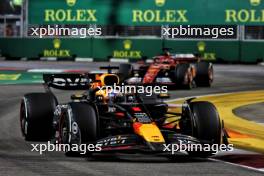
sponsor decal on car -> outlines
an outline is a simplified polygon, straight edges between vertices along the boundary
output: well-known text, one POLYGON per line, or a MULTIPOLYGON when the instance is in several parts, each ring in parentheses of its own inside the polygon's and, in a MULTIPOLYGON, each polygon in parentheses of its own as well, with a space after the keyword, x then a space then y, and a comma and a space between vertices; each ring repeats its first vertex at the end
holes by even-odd
POLYGON ((97 144, 101 144, 103 146, 115 145, 120 144, 125 144, 127 139, 127 137, 123 136, 116 136, 112 137, 106 138, 97 142, 97 144))

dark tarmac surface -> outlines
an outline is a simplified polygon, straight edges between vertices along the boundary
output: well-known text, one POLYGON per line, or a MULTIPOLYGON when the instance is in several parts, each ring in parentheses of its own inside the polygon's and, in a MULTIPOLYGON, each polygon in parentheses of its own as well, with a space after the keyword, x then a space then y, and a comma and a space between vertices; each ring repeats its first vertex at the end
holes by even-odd
POLYGON ((264 125, 264 103, 261 103, 257 104, 249 105, 238 108, 233 111, 237 116, 244 118, 251 121, 256 121, 254 122, 260 123, 264 125))

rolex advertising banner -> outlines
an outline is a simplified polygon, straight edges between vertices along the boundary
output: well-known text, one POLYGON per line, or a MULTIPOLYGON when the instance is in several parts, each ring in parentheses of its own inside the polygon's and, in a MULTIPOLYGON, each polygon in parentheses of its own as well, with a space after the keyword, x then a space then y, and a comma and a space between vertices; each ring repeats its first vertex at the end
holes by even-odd
POLYGON ((210 24, 217 24, 226 25, 237 24, 260 25, 264 25, 264 4, 263 0, 180 0, 54 0, 50 1, 30 0, 29 1, 28 9, 29 7, 29 24, 80 24, 123 25, 135 25, 139 26, 154 25, 161 25, 168 24, 172 25, 187 24, 199 24, 203 25, 210 24))

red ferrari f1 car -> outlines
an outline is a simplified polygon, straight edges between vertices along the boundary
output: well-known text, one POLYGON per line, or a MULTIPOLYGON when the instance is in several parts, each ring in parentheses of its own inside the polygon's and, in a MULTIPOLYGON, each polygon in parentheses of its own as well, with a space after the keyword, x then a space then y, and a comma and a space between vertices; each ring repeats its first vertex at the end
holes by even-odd
POLYGON ((136 71, 131 64, 120 64, 120 72, 124 77, 126 83, 129 84, 144 84, 142 85, 150 84, 167 85, 173 88, 181 88, 190 89, 197 86, 206 87, 210 87, 212 84, 214 76, 213 66, 212 63, 206 62, 200 57, 192 54, 176 54, 172 55, 166 50, 163 55, 153 57, 153 63, 149 64, 144 64, 139 67, 136 71))

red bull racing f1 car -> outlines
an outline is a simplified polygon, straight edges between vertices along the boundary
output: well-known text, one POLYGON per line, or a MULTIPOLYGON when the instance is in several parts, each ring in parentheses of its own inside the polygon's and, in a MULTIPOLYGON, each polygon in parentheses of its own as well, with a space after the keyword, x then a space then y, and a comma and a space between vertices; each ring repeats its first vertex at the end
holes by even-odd
MULTIPOLYGON (((160 153, 164 152, 164 146, 170 144, 199 144, 220 145, 223 141, 223 127, 216 109, 214 105, 208 102, 201 102, 190 99, 181 104, 179 112, 171 111, 169 105, 165 103, 162 98, 168 98, 168 95, 159 95, 147 96, 143 94, 110 94, 97 87, 100 86, 119 84, 119 77, 115 74, 108 73, 106 74, 48 74, 44 75, 44 85, 46 92, 40 93, 29 93, 24 96, 21 102, 20 115, 20 122, 22 133, 26 141, 57 141, 62 144, 100 144, 101 148, 101 152, 155 152, 160 153), (58 100, 51 90, 51 88, 66 90, 83 90, 82 94, 73 94, 68 102, 64 103, 58 103, 58 100)), ((207 157, 214 153, 211 151, 202 151, 188 153, 191 155, 207 157)), ((71 150, 65 153, 71 153, 71 150)))

